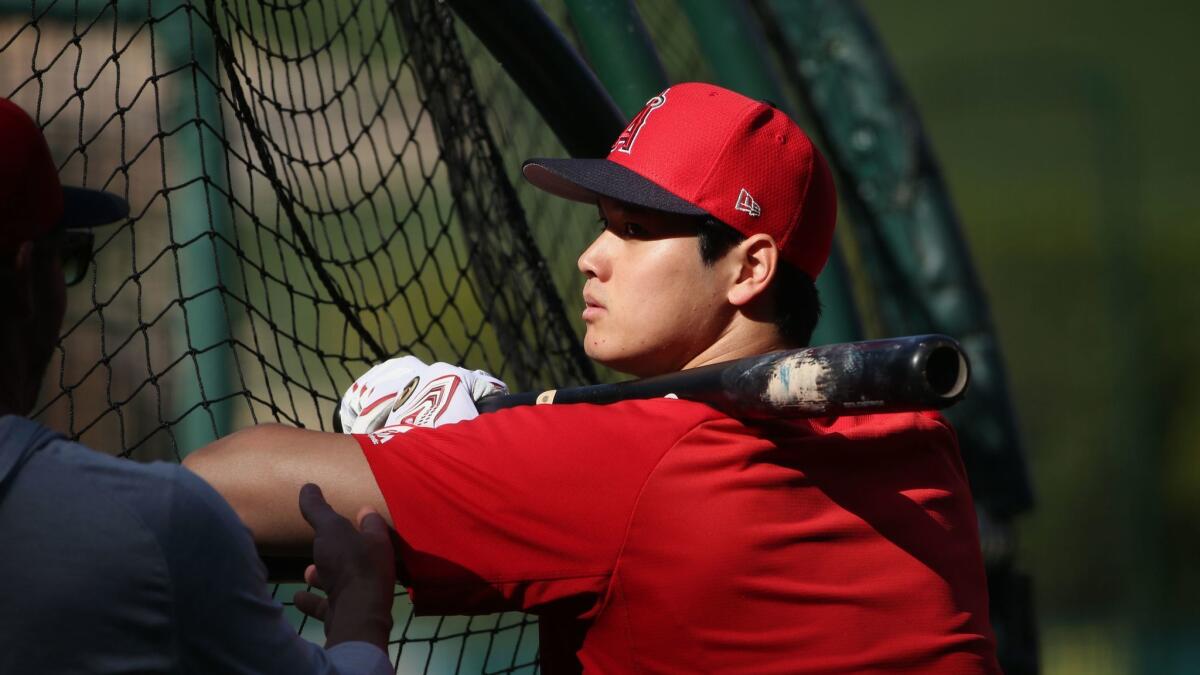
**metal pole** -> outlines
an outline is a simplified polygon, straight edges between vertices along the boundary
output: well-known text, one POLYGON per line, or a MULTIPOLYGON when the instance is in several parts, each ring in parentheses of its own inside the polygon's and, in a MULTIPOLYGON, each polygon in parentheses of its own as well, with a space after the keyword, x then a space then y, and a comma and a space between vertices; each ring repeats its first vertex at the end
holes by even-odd
POLYGON ((648 100, 668 85, 668 77, 646 28, 632 0, 565 0, 574 27, 578 33, 589 62, 607 89, 611 93, 627 119, 636 114, 648 100))
MULTIPOLYGON (((71 2, 43 0, 0 0, 0 15, 26 15, 40 19, 49 18, 61 21, 87 25, 106 11, 113 10, 114 17, 118 16, 111 0, 75 0, 71 2)), ((121 21, 140 21, 145 19, 147 14, 145 2, 135 4, 127 2, 118 3, 121 21)))
POLYGON ((472 0, 448 0, 447 3, 500 63, 536 108, 570 154, 576 157, 604 157, 625 124, 624 117, 600 81, 537 3, 532 0, 508 0, 504 2, 489 2, 472 0))
POLYGON ((229 183, 224 164, 224 142, 219 136, 222 116, 216 87, 218 73, 211 32, 199 14, 182 2, 166 8, 170 16, 150 27, 169 70, 184 68, 168 79, 174 97, 165 110, 166 128, 174 135, 173 151, 165 159, 172 171, 164 197, 168 205, 168 223, 174 247, 183 318, 172 353, 189 355, 178 367, 187 369, 173 394, 176 419, 172 429, 180 456, 232 431, 232 375, 235 364, 232 330, 233 316, 225 299, 233 283, 230 242, 236 238, 228 199, 229 183))

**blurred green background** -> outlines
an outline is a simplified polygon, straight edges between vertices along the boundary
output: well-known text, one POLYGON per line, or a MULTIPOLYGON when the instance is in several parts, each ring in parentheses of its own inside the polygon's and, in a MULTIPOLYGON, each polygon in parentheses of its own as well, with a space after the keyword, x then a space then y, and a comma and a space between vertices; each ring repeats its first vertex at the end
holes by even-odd
POLYGON ((990 295, 1030 461, 1038 500, 1034 512, 1020 520, 1022 566, 1034 574, 1045 673, 1197 672, 1200 668, 1200 555, 1195 538, 1200 529, 1200 373, 1200 302, 1193 270, 1200 247, 1200 142, 1199 51, 1194 34, 1200 23, 1200 5, 1174 0, 1130 4, 1107 1, 976 3, 866 1, 867 7, 920 111, 957 205, 979 270, 990 295))

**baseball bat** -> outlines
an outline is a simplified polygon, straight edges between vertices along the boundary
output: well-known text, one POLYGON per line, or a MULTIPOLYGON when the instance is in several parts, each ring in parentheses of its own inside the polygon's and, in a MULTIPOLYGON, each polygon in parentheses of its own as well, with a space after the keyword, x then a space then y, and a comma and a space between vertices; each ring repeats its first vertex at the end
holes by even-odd
MULTIPOLYGON (((475 402, 480 414, 522 405, 585 403, 605 404, 628 399, 659 398, 667 395, 705 403, 733 417, 751 419, 814 417, 897 412, 944 408, 963 398, 969 379, 969 364, 965 353, 956 341, 948 336, 932 334, 828 345, 769 353, 643 379, 541 391, 488 396, 475 402)), ((335 431, 342 431, 336 409, 333 424, 335 431)))
POLYGON ((923 335, 839 344, 770 353, 638 380, 544 391, 488 396, 476 402, 481 414, 519 405, 585 403, 605 404, 628 399, 656 398, 671 395, 681 399, 703 402, 733 417, 748 419, 793 418, 885 413, 944 408, 961 399, 969 382, 968 358, 955 340, 944 335, 923 335))

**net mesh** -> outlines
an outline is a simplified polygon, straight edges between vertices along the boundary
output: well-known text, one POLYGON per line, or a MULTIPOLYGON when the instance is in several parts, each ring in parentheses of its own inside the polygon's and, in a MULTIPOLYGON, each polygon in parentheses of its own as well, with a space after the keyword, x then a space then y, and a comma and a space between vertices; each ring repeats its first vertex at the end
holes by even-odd
MULTIPOLYGON (((23 106, 43 126, 65 182, 121 193, 131 204, 130 220, 98 231, 94 264, 84 284, 74 290, 38 418, 101 451, 140 460, 173 459, 233 429, 268 421, 325 429, 340 392, 373 363, 399 352, 489 370, 519 389, 578 383, 596 378, 568 322, 558 289, 579 306, 573 259, 588 231, 575 225, 594 216, 578 207, 513 186, 519 156, 564 154, 490 56, 434 0, 333 2, 76 2, 0 3, 0 94, 23 106), (529 230, 524 205, 548 226, 529 230), (546 265, 537 243, 568 264, 546 265)), ((390 654, 401 672, 529 672, 537 669, 536 623, 520 613, 481 617, 413 617, 406 598, 399 598, 390 654)), ((303 633, 317 639, 319 627, 307 626, 289 609, 303 633)))
MULTIPOLYGON (((473 71, 492 135, 503 158, 503 164, 523 206, 538 248, 543 252, 551 278, 570 316, 578 316, 583 309, 582 288, 585 279, 577 267, 577 258, 598 231, 596 225, 598 218, 595 207, 555 197, 535 187, 520 177, 520 166, 525 159, 536 157, 565 157, 569 155, 528 99, 474 35, 460 24, 459 34, 473 71)), ((574 36, 564 2, 541 0, 540 5, 569 39, 574 36)), ((604 381, 618 379, 615 373, 597 364, 597 378, 604 381)), ((583 325, 576 321, 572 325, 579 329, 583 325)))

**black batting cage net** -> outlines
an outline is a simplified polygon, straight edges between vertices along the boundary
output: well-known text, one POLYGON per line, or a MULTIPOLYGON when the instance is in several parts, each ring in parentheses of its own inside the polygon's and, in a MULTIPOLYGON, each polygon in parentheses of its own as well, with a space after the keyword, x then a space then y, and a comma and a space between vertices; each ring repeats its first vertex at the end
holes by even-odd
MULTIPOLYGON (((522 157, 565 154, 497 63, 436 0, 312 2, 77 2, 0 2, 0 94, 22 106, 43 126, 64 181, 124 195, 132 207, 129 220, 96 231, 95 262, 83 283, 68 293, 68 314, 36 417, 99 450, 140 460, 175 459, 234 429, 265 421, 327 429, 341 391, 374 363, 405 353, 487 370, 518 389, 589 382, 597 376, 579 346, 555 283, 576 294, 571 267, 592 213, 533 191, 516 179, 522 157), (552 226, 535 234, 525 211, 552 226), (537 243, 543 247, 566 264, 547 266, 537 243)), ((530 672, 538 668, 535 620, 518 614, 484 617, 413 617, 406 599, 398 598, 391 656, 401 672, 530 672)), ((301 626, 302 631, 317 639, 320 627, 301 626)))

